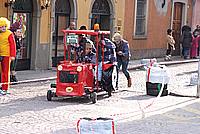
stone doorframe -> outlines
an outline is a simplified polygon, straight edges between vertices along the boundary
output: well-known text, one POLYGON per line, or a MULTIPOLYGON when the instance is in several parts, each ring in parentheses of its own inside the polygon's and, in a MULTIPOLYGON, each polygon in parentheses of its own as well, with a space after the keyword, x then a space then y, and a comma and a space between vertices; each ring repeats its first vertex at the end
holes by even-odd
POLYGON ((188 8, 187 10, 188 0, 172 0, 172 4, 171 2, 172 6, 171 19, 171 23, 170 25, 171 29, 173 25, 174 11, 174 6, 176 2, 179 2, 183 4, 183 7, 182 14, 183 15, 182 18, 181 28, 182 26, 187 24, 187 14, 188 10, 187 12, 188 8))
MULTIPOLYGON (((113 0, 107 0, 108 4, 109 4, 110 12, 110 26, 111 32, 110 30, 111 34, 111 35, 115 32, 114 29, 115 18, 116 20, 115 15, 115 6, 113 0)), ((89 26, 91 26, 92 13, 92 9, 93 5, 95 2, 95 0, 92 0, 90 5, 89 16, 89 24, 88 22, 89 26)))
MULTIPOLYGON (((71 12, 70 17, 70 21, 75 21, 77 25, 77 7, 78 9, 77 4, 77 0, 69 0, 70 4, 71 12)), ((56 0, 52 0, 51 9, 51 20, 52 18, 54 22, 55 16, 55 4, 56 0)), ((52 32, 54 32, 55 28, 53 24, 52 26, 51 29, 52 27, 52 32)))
POLYGON ((40 27, 41 13, 40 4, 40 0, 32 0, 33 4, 33 9, 34 9, 32 13, 33 14, 32 19, 32 37, 31 56, 30 61, 31 59, 30 68, 31 69, 35 69, 33 70, 37 69, 37 62, 39 57, 38 56, 37 51, 38 53, 38 48, 40 44, 40 27))
MULTIPOLYGON (((49 47, 48 56, 49 54, 48 61, 48 69, 51 69, 52 67, 52 53, 53 37, 53 33, 55 30, 55 4, 56 0, 52 0, 51 7, 51 14, 50 18, 51 24, 50 22, 51 26, 51 28, 50 32, 51 30, 49 37, 50 35, 50 40, 49 45, 50 43, 49 47)), ((71 8, 70 21, 75 21, 77 26, 77 15, 78 17, 77 11, 77 7, 78 9, 77 4, 77 0, 69 0, 71 8)))

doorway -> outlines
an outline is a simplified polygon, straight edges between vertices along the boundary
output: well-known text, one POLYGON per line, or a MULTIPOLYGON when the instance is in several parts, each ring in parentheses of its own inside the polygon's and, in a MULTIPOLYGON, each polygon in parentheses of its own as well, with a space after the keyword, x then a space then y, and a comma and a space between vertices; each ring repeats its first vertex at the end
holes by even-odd
POLYGON ((109 27, 111 27, 110 22, 110 16, 111 16, 110 12, 110 8, 109 4, 107 0, 95 0, 95 1, 92 7, 92 12, 91 25, 91 29, 93 29, 94 24, 97 23, 100 25, 100 29, 102 30, 106 30, 110 31, 111 28, 109 27))
POLYGON ((183 15, 183 3, 177 2, 175 3, 174 4, 173 20, 173 25, 172 27, 174 31, 173 32, 173 36, 175 40, 176 44, 175 43, 175 48, 174 55, 180 55, 180 49, 181 51, 180 42, 181 30, 183 15))
POLYGON ((19 22, 21 26, 23 35, 22 41, 22 45, 20 50, 20 54, 18 56, 18 63, 16 69, 17 70, 29 70, 30 68, 31 49, 32 35, 32 17, 33 5, 32 0, 25 0, 27 1, 22 0, 18 0, 16 1, 15 2, 13 8, 12 23, 19 22))
POLYGON ((69 26, 70 20, 70 15, 71 11, 70 4, 69 0, 57 0, 55 4, 55 32, 53 34, 52 58, 52 66, 55 67, 56 67, 59 62, 64 59, 63 52, 64 54, 63 37, 64 35, 61 30, 65 29, 69 26))

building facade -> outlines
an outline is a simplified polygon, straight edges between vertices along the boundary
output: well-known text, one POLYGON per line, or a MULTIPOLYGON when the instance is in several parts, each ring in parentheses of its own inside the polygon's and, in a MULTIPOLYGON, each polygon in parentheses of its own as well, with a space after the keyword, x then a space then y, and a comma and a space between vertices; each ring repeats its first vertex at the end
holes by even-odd
POLYGON ((63 36, 62 29, 66 29, 69 25, 70 21, 76 22, 77 30, 81 25, 85 25, 89 29, 93 29, 94 23, 99 23, 101 30, 110 30, 112 34, 115 32, 120 32, 129 43, 131 49, 132 59, 151 57, 160 57, 165 55, 166 47, 165 38, 167 29, 170 28, 174 29, 174 35, 176 42, 176 48, 175 55, 180 55, 181 47, 179 42, 181 27, 186 24, 190 26, 194 29, 200 22, 199 10, 200 4, 200 0, 16 0, 11 5, 9 1, 14 1, 12 0, 0 0, 0 16, 6 17, 10 19, 13 24, 16 21, 20 21, 23 26, 24 38, 19 63, 17 67, 18 70, 33 69, 49 69, 53 66, 56 66, 59 61, 63 59, 63 36))
POLYGON ((17 65, 18 70, 33 69, 49 69, 57 64, 63 57, 63 34, 60 30, 65 29, 69 26, 70 21, 75 21, 78 29, 81 25, 85 25, 89 29, 93 28, 94 23, 99 23, 102 30, 109 30, 113 33, 116 32, 120 32, 123 34, 124 15, 124 11, 125 1, 117 0, 15 0, 12 4, 7 0, 0 0, 0 16, 9 18, 13 24, 16 21, 20 21, 23 26, 23 30, 24 34, 23 43, 19 62, 18 67, 17 65))
POLYGON ((167 46, 166 43, 166 30, 171 27, 174 31, 172 32, 176 42, 175 46, 176 50, 175 49, 174 55, 180 55, 181 51, 181 45, 179 41, 181 33, 181 27, 184 25, 188 25, 192 27, 199 22, 198 14, 199 14, 197 10, 200 10, 196 7, 200 7, 196 4, 199 2, 192 0, 150 0, 152 1, 146 0, 126 0, 125 5, 126 10, 125 12, 124 37, 129 41, 132 55, 132 59, 144 58, 149 57, 161 57, 165 55, 167 46), (194 11, 194 6, 196 8, 194 11), (195 12, 197 14, 194 16, 195 12))

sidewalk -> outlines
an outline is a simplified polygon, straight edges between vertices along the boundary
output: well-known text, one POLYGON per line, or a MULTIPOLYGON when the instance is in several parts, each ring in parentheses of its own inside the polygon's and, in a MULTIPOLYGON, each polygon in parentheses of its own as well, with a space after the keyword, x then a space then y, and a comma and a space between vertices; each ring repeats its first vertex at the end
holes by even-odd
MULTIPOLYGON (((56 68, 51 69, 53 70, 32 70, 18 71, 17 73, 17 77, 19 81, 19 83, 34 82, 41 81, 52 80, 56 78, 56 68)), ((197 62, 200 60, 198 59, 191 59, 185 60, 183 59, 179 56, 175 57, 172 57, 172 61, 164 61, 164 58, 156 58, 158 63, 162 65, 168 65, 177 64, 193 62, 197 62)), ((132 60, 129 62, 129 66, 128 69, 131 70, 138 69, 142 67, 143 66, 140 62, 142 61, 140 60, 132 60)))

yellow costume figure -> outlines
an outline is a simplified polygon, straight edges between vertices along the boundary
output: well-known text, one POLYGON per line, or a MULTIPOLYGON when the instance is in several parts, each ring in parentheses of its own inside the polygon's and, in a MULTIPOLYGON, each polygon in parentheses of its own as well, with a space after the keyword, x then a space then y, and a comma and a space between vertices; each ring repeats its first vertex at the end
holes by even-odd
POLYGON ((9 30, 8 30, 10 26, 10 22, 5 18, 4 17, 0 17, 0 49, 1 71, 1 80, 2 86, 0 92, 0 94, 6 94, 9 87, 10 77, 10 64, 11 60, 14 60, 16 55, 16 45, 13 33, 9 30))

